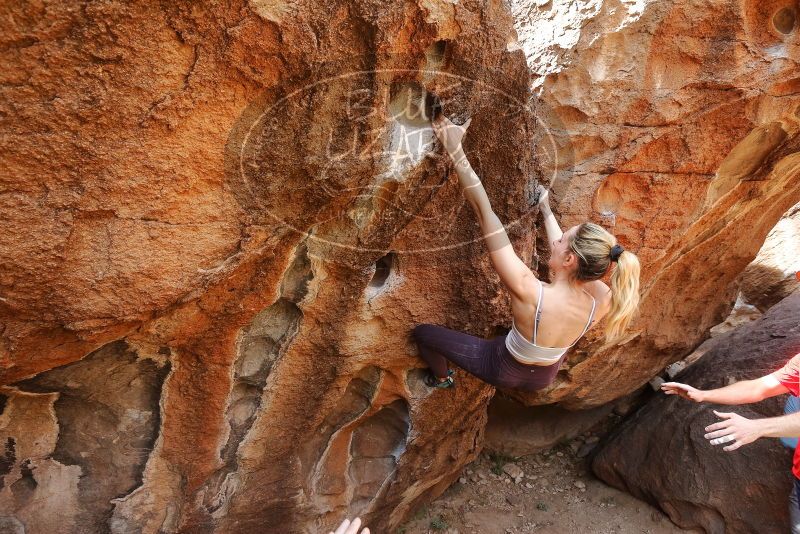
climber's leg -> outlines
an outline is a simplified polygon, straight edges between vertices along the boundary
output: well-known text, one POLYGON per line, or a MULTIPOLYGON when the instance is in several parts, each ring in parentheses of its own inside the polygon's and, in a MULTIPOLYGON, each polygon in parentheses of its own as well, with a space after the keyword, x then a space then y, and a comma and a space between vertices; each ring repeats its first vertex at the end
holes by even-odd
POLYGON ((421 356, 426 362, 435 376, 440 379, 446 379, 448 375, 447 365, 449 361, 474 375, 486 380, 486 357, 491 351, 492 345, 491 341, 440 326, 429 324, 420 324, 414 328, 412 335, 416 342, 421 356))
POLYGON ((563 359, 551 365, 545 366, 525 365, 514 359, 505 345, 505 336, 497 336, 488 340, 432 324, 421 324, 414 328, 413 336, 417 343, 421 357, 427 362, 433 374, 441 380, 447 377, 447 365, 449 361, 494 387, 535 391, 547 387, 554 381, 563 359))

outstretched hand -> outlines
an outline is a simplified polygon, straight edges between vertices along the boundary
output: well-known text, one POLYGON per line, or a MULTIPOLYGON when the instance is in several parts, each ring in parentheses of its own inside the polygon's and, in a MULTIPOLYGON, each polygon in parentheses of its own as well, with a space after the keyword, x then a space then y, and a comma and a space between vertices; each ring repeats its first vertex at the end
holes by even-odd
POLYGON ((675 382, 666 382, 661 385, 661 390, 668 395, 678 395, 689 400, 696 402, 703 402, 703 391, 695 388, 689 385, 675 382))
POLYGON ((724 420, 705 427, 707 433, 704 437, 710 440, 711 445, 716 445, 724 443, 732 443, 722 449, 725 451, 733 451, 762 437, 759 424, 757 421, 745 418, 735 413, 729 413, 717 412, 716 409, 713 413, 724 420))
POLYGON ((462 148, 461 145, 465 133, 471 122, 471 117, 462 125, 455 124, 442 114, 432 120, 432 127, 437 137, 445 148, 449 155, 453 156, 462 148))

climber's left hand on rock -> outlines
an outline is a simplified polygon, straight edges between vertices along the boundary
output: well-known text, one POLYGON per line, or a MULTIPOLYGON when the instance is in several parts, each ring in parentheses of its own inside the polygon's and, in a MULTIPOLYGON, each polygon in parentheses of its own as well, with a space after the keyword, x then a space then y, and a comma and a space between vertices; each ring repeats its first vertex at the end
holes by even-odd
POLYGON ((462 125, 457 125, 443 115, 440 115, 431 121, 433 129, 436 135, 448 153, 452 157, 462 151, 462 140, 471 122, 471 117, 462 125))

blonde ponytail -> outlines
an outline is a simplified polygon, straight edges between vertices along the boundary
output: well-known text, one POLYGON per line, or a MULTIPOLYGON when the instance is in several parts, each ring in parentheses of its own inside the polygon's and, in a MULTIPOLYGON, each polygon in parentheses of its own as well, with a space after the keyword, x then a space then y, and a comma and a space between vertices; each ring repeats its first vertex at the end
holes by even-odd
POLYGON ((621 337, 631 321, 638 307, 640 298, 639 293, 639 286, 640 264, 637 256, 631 252, 626 250, 620 255, 611 277, 611 289, 612 295, 611 306, 606 318, 606 341, 612 341, 621 337))
MULTIPOLYGON (((614 251, 618 256, 611 278, 611 306, 606 318, 605 338, 608 343, 620 338, 630 323, 638 307, 639 301, 639 286, 640 264, 637 256, 626 250, 621 253, 614 251)), ((617 244, 616 238, 602 227, 593 223, 584 223, 579 226, 570 242, 570 248, 578 256, 578 267, 575 275, 578 280, 589 281, 601 279, 613 263, 611 257, 612 250, 617 244)))

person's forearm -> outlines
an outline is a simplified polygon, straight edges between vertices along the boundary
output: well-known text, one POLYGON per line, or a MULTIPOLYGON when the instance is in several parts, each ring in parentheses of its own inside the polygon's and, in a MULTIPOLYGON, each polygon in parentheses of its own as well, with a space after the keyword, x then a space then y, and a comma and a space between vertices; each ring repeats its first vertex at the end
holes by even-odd
POLYGON ((487 194, 479 178, 472 168, 462 148, 460 148, 450 155, 455 164, 456 171, 464 196, 475 212, 483 234, 490 251, 494 251, 509 244, 510 241, 500 220, 493 211, 487 194))
POLYGON ((465 197, 473 207, 480 219, 481 211, 491 211, 491 207, 489 203, 488 196, 478 176, 474 171, 463 150, 460 146, 456 151, 450 154, 450 156, 454 162, 457 175, 465 197))
POLYGON ((544 221, 544 224, 548 239, 548 244, 561 238, 563 233, 548 203, 543 202, 540 208, 544 221))
POLYGON ((760 433, 762 437, 800 437, 800 412, 783 416, 756 420, 760 428, 760 433))
POLYGON ((728 405, 746 404, 756 402, 763 400, 762 389, 758 380, 747 380, 738 382, 722 388, 710 390, 701 391, 701 401, 728 405))

